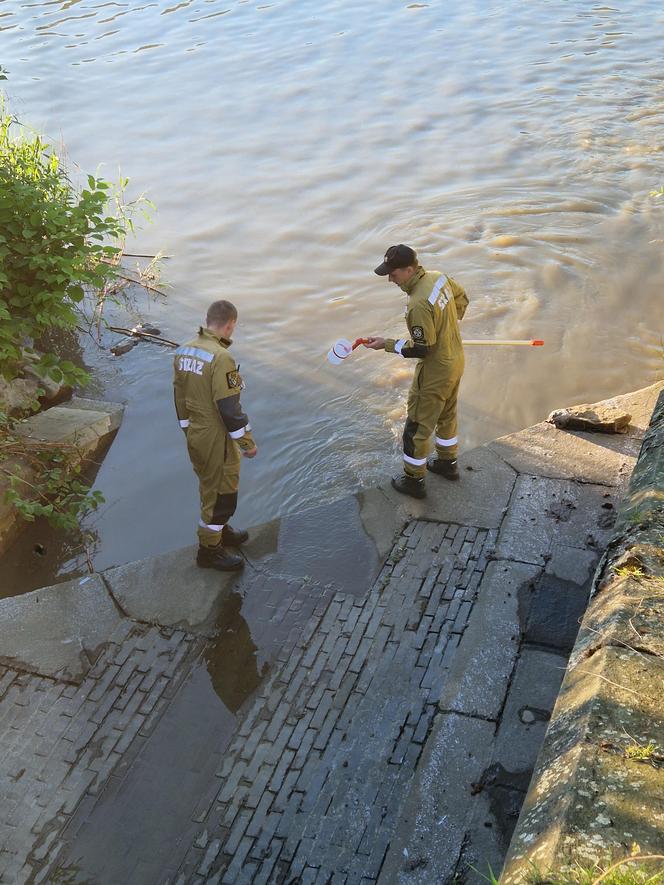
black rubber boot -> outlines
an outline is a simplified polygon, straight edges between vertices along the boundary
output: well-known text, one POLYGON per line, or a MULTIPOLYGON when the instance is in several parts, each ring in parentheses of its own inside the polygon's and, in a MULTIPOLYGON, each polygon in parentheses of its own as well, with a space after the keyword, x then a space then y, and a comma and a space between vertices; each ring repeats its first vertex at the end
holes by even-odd
POLYGON ((244 567, 244 561, 243 557, 226 549, 221 543, 214 547, 199 546, 196 561, 198 566, 202 568, 212 568, 221 571, 232 571, 240 569, 244 567))
POLYGON ((222 544, 227 546, 238 547, 247 541, 249 537, 248 531, 242 530, 236 530, 227 523, 222 530, 222 544))
POLYGON ((445 460, 435 457, 433 457, 428 460, 426 465, 428 470, 449 480, 456 481, 460 479, 456 459, 452 460, 445 460))
POLYGON ((421 500, 426 497, 426 491, 425 482, 423 477, 414 477, 404 473, 399 476, 392 478, 391 483, 394 488, 399 492, 421 500))

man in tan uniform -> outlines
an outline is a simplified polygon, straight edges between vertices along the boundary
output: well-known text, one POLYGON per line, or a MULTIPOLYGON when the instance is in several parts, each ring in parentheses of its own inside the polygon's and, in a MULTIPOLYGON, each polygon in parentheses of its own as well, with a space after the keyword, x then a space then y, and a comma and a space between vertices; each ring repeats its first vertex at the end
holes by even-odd
POLYGON ((396 491, 418 498, 426 497, 424 476, 427 469, 450 480, 457 480, 457 401, 459 385, 464 367, 464 357, 458 322, 464 315, 468 302, 465 290, 445 274, 427 271, 419 264, 415 250, 401 243, 388 248, 383 261, 375 270, 376 275, 386 276, 407 294, 406 321, 410 338, 395 339, 370 337, 365 345, 370 348, 397 354, 403 358, 414 358, 418 360, 408 399, 407 418, 403 434, 404 474, 391 480, 396 491), (431 435, 435 432, 436 456, 427 460, 431 435))
POLYGON ((244 385, 235 362, 228 349, 237 320, 237 309, 230 302, 221 300, 213 303, 208 309, 205 328, 201 327, 195 338, 175 351, 174 368, 174 392, 177 417, 186 435, 188 452, 194 470, 199 480, 201 511, 198 530, 199 546, 196 563, 201 567, 227 571, 241 568, 244 564, 243 557, 227 549, 238 546, 248 539, 248 532, 234 530, 228 523, 236 509, 240 469, 240 454, 251 459, 258 453, 248 418, 240 405, 240 393, 244 385))

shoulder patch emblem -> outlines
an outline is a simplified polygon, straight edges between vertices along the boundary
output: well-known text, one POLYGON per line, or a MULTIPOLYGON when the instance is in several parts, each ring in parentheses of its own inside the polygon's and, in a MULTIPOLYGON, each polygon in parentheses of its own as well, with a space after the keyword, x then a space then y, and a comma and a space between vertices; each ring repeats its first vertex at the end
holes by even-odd
POLYGON ((242 389, 243 385, 242 379, 238 371, 234 370, 226 373, 227 383, 229 388, 234 389, 242 389))
POLYGON ((424 332, 423 327, 419 326, 412 326, 412 335, 414 340, 419 341, 424 340, 424 332))

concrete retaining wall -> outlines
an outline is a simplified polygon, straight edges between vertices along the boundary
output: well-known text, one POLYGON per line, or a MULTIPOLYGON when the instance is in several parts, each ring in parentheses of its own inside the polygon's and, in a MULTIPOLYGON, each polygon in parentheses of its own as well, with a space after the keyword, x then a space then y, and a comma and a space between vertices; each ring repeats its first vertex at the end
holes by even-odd
POLYGON ((664 392, 660 394, 611 539, 595 575, 592 597, 579 632, 511 844, 501 879, 503 885, 526 882, 535 872, 563 874, 573 865, 602 866, 632 853, 664 855, 664 392))

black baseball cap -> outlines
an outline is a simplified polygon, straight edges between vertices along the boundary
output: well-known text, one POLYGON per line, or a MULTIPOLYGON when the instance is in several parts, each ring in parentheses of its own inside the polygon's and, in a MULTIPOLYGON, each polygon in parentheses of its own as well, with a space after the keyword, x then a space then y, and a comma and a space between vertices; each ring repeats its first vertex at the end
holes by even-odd
POLYGON ((382 263, 374 271, 377 275, 384 276, 396 269, 412 266, 417 266, 417 253, 410 247, 403 244, 391 246, 387 249, 382 263))

